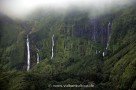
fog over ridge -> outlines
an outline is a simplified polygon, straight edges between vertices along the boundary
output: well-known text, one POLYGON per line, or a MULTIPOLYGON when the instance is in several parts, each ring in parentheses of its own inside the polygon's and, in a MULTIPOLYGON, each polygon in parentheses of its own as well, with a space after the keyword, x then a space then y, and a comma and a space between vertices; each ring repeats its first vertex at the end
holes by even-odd
POLYGON ((2 13, 12 18, 24 19, 26 16, 31 15, 31 13, 35 11, 39 8, 51 9, 53 8, 57 11, 61 11, 61 12, 65 11, 69 9, 75 8, 75 7, 79 9, 87 10, 90 11, 88 10, 93 10, 93 9, 100 13, 105 12, 108 10, 113 9, 111 8, 116 8, 121 7, 132 4, 135 0, 0 0, 0 13, 2 13))

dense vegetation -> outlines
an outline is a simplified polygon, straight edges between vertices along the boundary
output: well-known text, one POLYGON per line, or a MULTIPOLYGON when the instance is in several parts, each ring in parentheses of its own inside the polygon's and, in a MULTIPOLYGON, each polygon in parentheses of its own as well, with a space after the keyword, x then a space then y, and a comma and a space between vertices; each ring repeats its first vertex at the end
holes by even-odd
MULTIPOLYGON (((124 90, 132 90, 136 89, 136 9, 134 5, 121 11, 93 18, 90 18, 88 13, 85 13, 78 11, 69 12, 69 14, 65 15, 56 14, 55 17, 51 12, 42 18, 33 19, 27 22, 27 26, 23 23, 15 22, 9 19, 5 20, 8 17, 1 18, 0 29, 0 89, 3 90, 38 90, 53 89, 52 85, 65 85, 69 84, 74 85, 92 85, 96 86, 91 89, 106 90, 104 89, 113 90, 119 89, 124 90), (30 40, 31 60, 31 70, 28 72, 26 72, 26 36, 29 33, 30 40), (54 56, 51 60, 51 50, 52 42, 51 40, 54 33, 55 46, 54 47, 54 56), (108 22, 112 23, 111 29, 112 31, 110 36, 107 35, 108 22), (36 53, 38 52, 40 56, 40 63, 36 65, 36 53), (110 44, 108 48, 109 49, 105 49, 108 41, 109 36, 110 38, 110 44), (107 55, 103 57, 103 52, 107 55), (38 47, 39 51, 36 51, 38 47)), ((54 88, 60 90, 65 88, 54 88)), ((83 88, 75 88, 83 90, 83 88)), ((74 88, 66 88, 69 89, 76 89, 74 88)), ((91 88, 84 88, 87 89, 91 88)))
POLYGON ((18 23, 15 22, 4 16, 1 16, 0 31, 1 38, 0 39, 0 63, 1 61, 0 66, 1 67, 5 69, 9 69, 7 70, 13 69, 22 70, 23 68, 23 64, 25 63, 24 59, 26 58, 24 56, 25 52, 25 45, 24 36, 25 30, 24 32, 23 28, 20 27, 18 23))

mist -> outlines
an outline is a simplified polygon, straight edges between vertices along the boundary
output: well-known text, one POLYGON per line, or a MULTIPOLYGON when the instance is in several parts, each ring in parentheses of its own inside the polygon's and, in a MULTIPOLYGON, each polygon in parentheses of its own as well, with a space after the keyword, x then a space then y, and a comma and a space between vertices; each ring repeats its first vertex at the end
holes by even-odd
POLYGON ((86 11, 94 13, 94 15, 101 14, 101 13, 105 13, 113 9, 119 9, 123 7, 125 7, 132 4, 135 0, 0 0, 0 13, 1 13, 8 16, 9 17, 13 19, 19 19, 23 20, 24 19, 28 16, 31 16, 33 12, 42 8, 44 13, 44 10, 54 10, 59 12, 63 12, 69 10, 75 9, 79 9, 83 11, 86 11), (95 13, 96 12, 98 13, 95 13))

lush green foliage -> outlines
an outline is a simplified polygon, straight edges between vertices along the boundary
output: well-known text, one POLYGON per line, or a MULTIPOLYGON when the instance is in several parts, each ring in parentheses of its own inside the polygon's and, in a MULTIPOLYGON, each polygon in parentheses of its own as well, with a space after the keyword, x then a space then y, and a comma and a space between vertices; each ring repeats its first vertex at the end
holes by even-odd
MULTIPOLYGON (((99 90, 103 90, 107 89, 109 90, 122 89, 120 90, 136 89, 136 11, 134 6, 111 15, 107 15, 99 17, 99 23, 97 27, 98 29, 101 27, 107 28, 107 23, 112 20, 112 34, 110 40, 110 44, 108 50, 107 49, 108 54, 104 57, 102 55, 102 51, 105 51, 104 46, 102 42, 102 38, 101 34, 99 39, 98 37, 98 42, 93 41, 86 33, 82 32, 87 32, 88 28, 90 31, 93 27, 89 21, 90 20, 87 13, 77 12, 73 12, 67 15, 55 15, 48 14, 44 17, 37 20, 33 20, 28 22, 30 26, 29 28, 31 29, 29 37, 30 37, 31 61, 31 69, 29 72, 23 71, 17 71, 26 69, 26 48, 25 37, 29 30, 25 31, 23 27, 15 22, 6 23, 2 23, 0 29, 0 74, 0 89, 3 90, 34 90, 34 89, 38 90, 53 89, 52 85, 58 85, 77 84, 90 85, 95 82, 95 88, 99 90), (52 37, 53 33, 54 35, 55 44, 54 49, 54 56, 51 60, 52 37), (40 56, 40 63, 36 65, 36 53, 38 52, 40 56), (100 51, 100 53, 96 54, 96 50, 100 51), (39 51, 36 51, 38 47, 39 51)), ((59 90, 60 88, 56 88, 59 90)), ((63 90, 65 88, 61 88, 63 90)), ((84 88, 80 88, 81 90, 84 88)))
POLYGON ((15 68, 20 70, 21 68, 22 70, 23 65, 25 61, 24 62, 25 56, 24 58, 25 54, 24 56, 25 52, 25 43, 24 39, 25 39, 24 37, 25 31, 16 23, 12 21, 5 21, 2 23, 1 24, 0 28, 1 27, 0 31, 1 35, 0 44, 0 63, 1 61, 0 66, 3 68, 8 69, 15 68))

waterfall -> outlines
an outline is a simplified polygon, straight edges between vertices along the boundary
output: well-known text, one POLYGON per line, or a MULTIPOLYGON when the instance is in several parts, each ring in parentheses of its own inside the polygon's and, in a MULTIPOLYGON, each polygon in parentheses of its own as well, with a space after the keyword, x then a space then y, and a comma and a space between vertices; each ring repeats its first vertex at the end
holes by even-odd
POLYGON ((103 52, 103 58, 105 56, 105 52, 103 52))
POLYGON ((38 52, 39 52, 39 49, 36 50, 38 51, 37 54, 37 65, 39 62, 40 58, 38 52))
POLYGON ((54 33, 52 36, 52 54, 51 59, 53 59, 54 55, 54 33))
POLYGON ((108 37, 107 41, 106 50, 108 49, 110 37, 110 33, 111 23, 109 21, 108 25, 107 36, 108 37))
POLYGON ((93 33, 94 31, 93 35, 93 39, 95 43, 96 41, 96 32, 95 21, 94 23, 94 27, 93 31, 94 29, 93 33))
POLYGON ((27 47, 27 71, 29 71, 30 67, 30 51, 29 40, 29 36, 27 34, 27 43, 26 41, 27 47))
POLYGON ((98 51, 96 49, 96 54, 98 54, 98 51))

